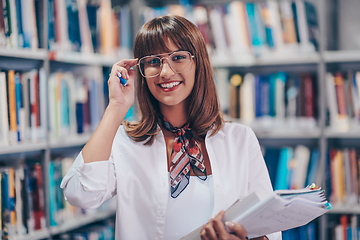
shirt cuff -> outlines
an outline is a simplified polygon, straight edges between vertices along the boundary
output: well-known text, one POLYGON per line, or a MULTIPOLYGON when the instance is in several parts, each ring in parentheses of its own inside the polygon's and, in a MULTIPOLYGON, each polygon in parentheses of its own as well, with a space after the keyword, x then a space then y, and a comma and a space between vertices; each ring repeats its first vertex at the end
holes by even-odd
POLYGON ((82 152, 80 152, 73 164, 67 172, 62 181, 60 187, 65 188, 70 179, 76 175, 79 180, 85 191, 101 190, 105 189, 108 181, 109 161, 100 161, 88 163, 84 163, 82 152))

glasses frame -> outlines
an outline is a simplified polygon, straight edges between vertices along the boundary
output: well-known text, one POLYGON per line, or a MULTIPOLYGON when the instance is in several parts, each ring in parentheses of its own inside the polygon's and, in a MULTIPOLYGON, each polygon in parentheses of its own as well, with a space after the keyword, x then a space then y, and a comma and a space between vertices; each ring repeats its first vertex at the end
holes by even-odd
POLYGON ((136 65, 138 66, 140 74, 144 77, 147 78, 159 76, 161 72, 163 65, 163 61, 165 58, 168 62, 168 64, 172 71, 176 73, 180 73, 187 72, 191 70, 193 65, 193 61, 192 60, 196 57, 189 52, 190 51, 183 50, 179 50, 169 53, 157 54, 146 56, 143 57, 139 59, 137 64, 136 65), (190 55, 191 59, 191 66, 189 70, 179 72, 174 70, 170 62, 172 61, 170 60, 169 62, 169 57, 178 52, 186 52, 190 55), (158 74, 150 76, 145 76, 142 71, 140 66, 140 62, 143 58, 144 59, 149 57, 158 57, 160 60, 160 70, 158 74), (166 57, 159 57, 163 55, 169 55, 166 57))

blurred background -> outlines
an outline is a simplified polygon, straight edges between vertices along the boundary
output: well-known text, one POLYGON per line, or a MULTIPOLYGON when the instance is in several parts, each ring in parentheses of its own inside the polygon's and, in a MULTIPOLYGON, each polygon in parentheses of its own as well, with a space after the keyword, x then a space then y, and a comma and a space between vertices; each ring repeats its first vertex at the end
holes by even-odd
MULTIPOLYGON (((115 201, 109 201, 96 210, 77 209, 66 203, 59 187, 62 178, 98 124, 108 102, 107 79, 112 65, 121 59, 132 58, 133 40, 141 25, 158 15, 173 14, 182 15, 197 25, 205 40, 212 62, 222 110, 226 119, 250 126, 258 136, 274 189, 298 189, 314 183, 324 189, 333 207, 328 213, 304 226, 283 232, 283 239, 335 240, 360 239, 359 217, 360 163, 360 0, 167 0, 1 0, 0 5, 0 197, 0 234, 2 239, 114 239, 115 201)), ((127 113, 126 120, 138 119, 136 103, 127 113)))

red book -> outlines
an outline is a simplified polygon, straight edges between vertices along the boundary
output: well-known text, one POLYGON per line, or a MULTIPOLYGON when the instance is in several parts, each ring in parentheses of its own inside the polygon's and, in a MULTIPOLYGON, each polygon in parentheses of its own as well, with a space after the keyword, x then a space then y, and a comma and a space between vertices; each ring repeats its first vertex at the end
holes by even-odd
POLYGON ((304 107, 304 113, 305 117, 315 117, 315 111, 314 109, 315 107, 314 90, 312 78, 308 75, 307 75, 303 77, 303 82, 304 98, 305 102, 304 107))
POLYGON ((43 228, 45 223, 44 201, 43 181, 42 172, 42 167, 40 163, 36 163, 31 166, 31 180, 33 189, 31 197, 32 197, 33 207, 34 224, 34 228, 35 230, 39 230, 43 228))
POLYGON ((345 94, 344 83, 344 79, 341 73, 337 73, 334 78, 335 88, 336 94, 336 98, 338 105, 338 114, 341 116, 347 116, 347 111, 345 94))

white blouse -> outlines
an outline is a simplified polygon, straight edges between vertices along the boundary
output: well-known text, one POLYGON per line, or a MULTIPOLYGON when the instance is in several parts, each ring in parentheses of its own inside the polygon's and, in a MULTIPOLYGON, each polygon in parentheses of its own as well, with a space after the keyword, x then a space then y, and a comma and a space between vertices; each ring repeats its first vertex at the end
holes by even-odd
POLYGON ((212 175, 208 175, 206 180, 204 181, 195 176, 190 176, 190 180, 188 185, 180 194, 177 198, 173 198, 169 195, 165 219, 164 239, 173 240, 177 240, 191 232, 198 227, 208 222, 211 216, 214 202, 212 175), (194 213, 198 217, 191 217, 194 213))
MULTIPOLYGON (((113 143, 110 159, 101 159, 97 162, 84 163, 81 152, 62 181, 61 186, 64 190, 65 197, 71 205, 83 208, 96 208, 109 198, 116 197, 117 201, 116 220, 116 239, 153 240, 165 239, 165 229, 170 193, 170 188, 167 164, 167 154, 164 136, 161 131, 156 135, 154 143, 150 146, 132 141, 126 134, 124 128, 120 126, 113 143)), ((236 123, 225 123, 224 127, 216 134, 210 137, 210 132, 206 135, 205 142, 209 157, 212 171, 214 199, 211 215, 213 217, 222 210, 226 209, 238 199, 243 198, 254 191, 272 192, 272 188, 268 173, 257 138, 250 128, 236 123)), ((281 239, 281 232, 266 236, 271 240, 281 239)), ((199 218, 198 214, 194 211, 189 218, 199 218)))

